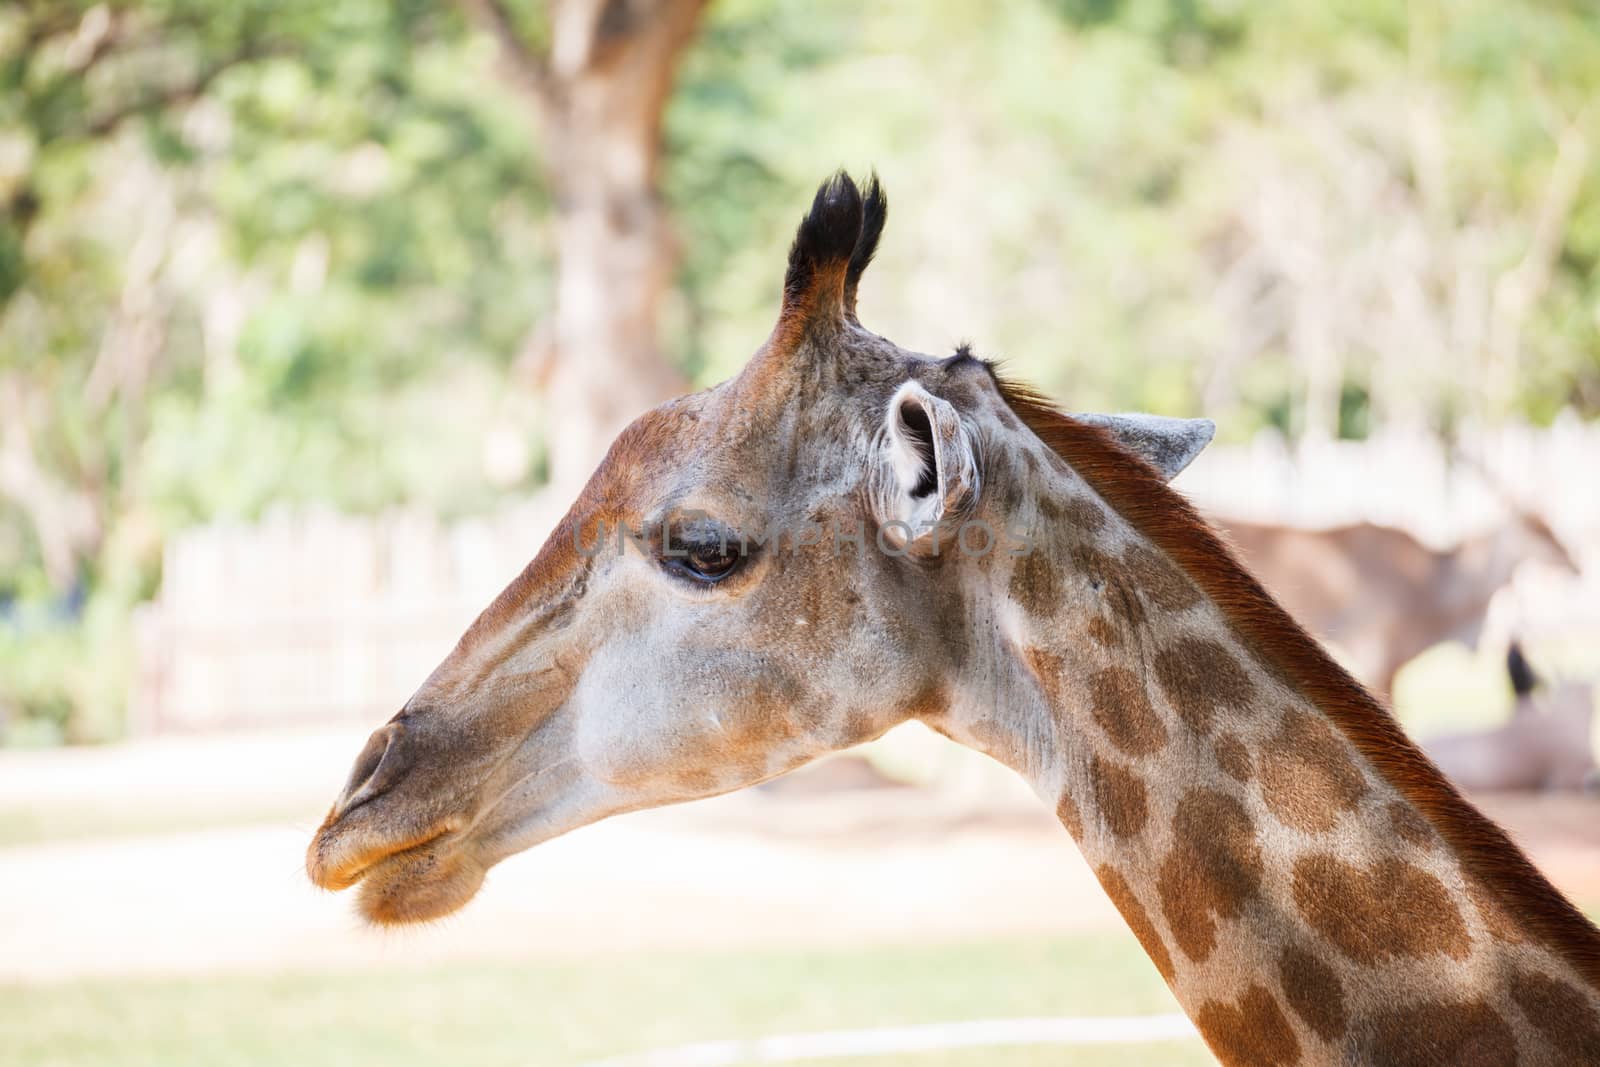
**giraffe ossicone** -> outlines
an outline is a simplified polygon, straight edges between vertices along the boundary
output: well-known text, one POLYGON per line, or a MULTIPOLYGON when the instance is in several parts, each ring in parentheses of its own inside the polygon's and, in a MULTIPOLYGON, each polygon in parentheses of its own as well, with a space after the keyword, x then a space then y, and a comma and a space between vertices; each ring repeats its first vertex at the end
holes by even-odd
POLYGON ((465 906, 491 867, 512 854, 615 813, 711 796, 762 781, 913 719, 1010 765, 1056 810, 1115 904, 1215 1053, 1227 1063, 1600 1063, 1600 935, 1494 825, 1465 802, 1391 720, 1262 590, 1168 481, 1194 459, 1214 431, 1209 421, 1067 415, 964 350, 940 359, 906 351, 859 324, 856 295, 887 215, 877 179, 859 186, 841 173, 821 188, 790 249, 778 324, 738 377, 645 413, 621 435, 547 543, 363 752, 306 855, 311 880, 330 889, 357 886, 359 911, 378 924, 426 920, 465 906), (1021 534, 1008 551, 936 551, 950 524, 1021 534), (894 529, 895 537, 767 537, 767 530, 894 529), (621 527, 638 533, 626 548, 605 536, 621 527))
POLYGON ((1148 461, 1168 482, 1188 467, 1214 437, 1216 428, 1213 420, 1201 418, 1177 418, 1140 413, 1119 414, 1076 413, 1072 417, 1080 422, 1104 427, 1126 448, 1148 461))

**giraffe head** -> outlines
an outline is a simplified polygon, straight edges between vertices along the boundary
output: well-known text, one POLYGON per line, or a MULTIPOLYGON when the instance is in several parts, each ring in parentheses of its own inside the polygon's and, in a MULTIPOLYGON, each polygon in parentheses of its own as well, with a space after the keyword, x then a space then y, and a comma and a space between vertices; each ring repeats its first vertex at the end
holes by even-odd
MULTIPOLYGON (((1011 455, 1026 430, 1002 397, 989 365, 963 352, 940 360, 908 352, 858 325, 855 293, 884 223, 887 203, 874 179, 861 189, 842 174, 821 187, 790 251, 781 315, 772 335, 736 379, 649 411, 621 434, 573 507, 526 570, 488 607, 397 716, 372 736, 307 854, 308 874, 329 889, 361 883, 360 910, 375 922, 403 922, 443 915, 470 900, 491 865, 516 852, 607 815, 723 793, 773 777, 826 753, 868 740, 912 716, 939 721, 981 660, 974 649, 993 638, 995 608, 974 591, 1032 553, 1030 466, 1011 455)), ((1126 446, 1126 459, 1174 475, 1211 439, 1211 423, 1137 416, 1084 416, 1126 446)))

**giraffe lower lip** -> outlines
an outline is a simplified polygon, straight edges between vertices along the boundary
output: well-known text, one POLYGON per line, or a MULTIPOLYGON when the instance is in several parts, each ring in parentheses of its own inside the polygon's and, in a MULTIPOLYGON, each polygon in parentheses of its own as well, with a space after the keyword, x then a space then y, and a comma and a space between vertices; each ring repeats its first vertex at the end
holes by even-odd
POLYGON ((452 835, 443 834, 427 842, 387 856, 368 867, 362 876, 357 905, 360 914, 376 925, 399 925, 436 919, 459 909, 474 897, 482 884, 487 867, 469 848, 440 848, 440 841, 452 835))
POLYGON ((353 856, 339 863, 331 863, 321 856, 321 836, 314 840, 307 864, 308 875, 313 883, 324 889, 339 891, 352 887, 383 865, 402 858, 421 849, 436 845, 453 833, 453 827, 445 825, 426 835, 380 846, 373 846, 354 852, 353 856))
POLYGON ((436 847, 450 836, 450 832, 445 830, 426 840, 402 849, 384 854, 363 866, 355 876, 357 881, 364 880, 376 870, 390 863, 404 863, 416 853, 425 848, 436 847))

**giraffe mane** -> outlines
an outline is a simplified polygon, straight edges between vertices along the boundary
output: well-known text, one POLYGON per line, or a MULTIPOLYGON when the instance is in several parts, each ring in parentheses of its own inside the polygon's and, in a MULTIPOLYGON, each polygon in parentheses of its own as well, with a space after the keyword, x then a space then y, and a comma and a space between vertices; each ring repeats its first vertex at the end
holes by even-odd
POLYGON ((1166 554, 1212 600, 1266 669, 1311 700, 1404 798, 1422 812, 1458 858, 1466 874, 1510 903, 1530 934, 1568 962, 1592 986, 1600 990, 1600 931, 1546 879, 1504 830, 1477 810, 1408 738, 1390 712, 1343 668, 1271 597, 1212 526, 1144 460, 1123 448, 1105 429, 1073 420, 1042 393, 1001 376, 989 365, 997 387, 1012 412, 1056 454, 1069 464, 1119 515, 1166 554))

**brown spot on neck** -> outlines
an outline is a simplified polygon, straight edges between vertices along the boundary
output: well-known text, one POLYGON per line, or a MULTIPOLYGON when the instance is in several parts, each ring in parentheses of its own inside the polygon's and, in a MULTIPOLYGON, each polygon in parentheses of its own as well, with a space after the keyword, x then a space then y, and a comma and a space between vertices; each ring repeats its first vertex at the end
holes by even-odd
POLYGON ((1366 965, 1393 959, 1412 959, 1438 955, 1464 960, 1472 945, 1463 917, 1443 884, 1431 874, 1394 857, 1387 858, 1364 870, 1326 853, 1314 853, 1297 859, 1293 868, 1292 890, 1294 901, 1308 924, 1348 957, 1366 965))
POLYGON ((1397 1067, 1513 1067, 1518 1062, 1513 1034, 1503 1018, 1481 1000, 1457 1002, 1429 1001, 1381 1011, 1365 1023, 1347 1055, 1351 1061, 1397 1067))
POLYGON ((1253 824, 1240 802, 1227 794, 1205 789, 1194 789, 1179 802, 1173 824, 1173 846, 1160 869, 1156 886, 1167 922, 1180 949, 1195 962, 1203 962, 1217 946, 1217 920, 1237 919, 1246 903, 1258 895, 1264 867, 1253 824))
POLYGON ((1065 570, 1072 580, 1086 586, 1090 597, 1098 598, 1100 603, 1124 629, 1132 630, 1142 625, 1146 617, 1144 608, 1120 563, 1091 540, 1077 537, 1065 545, 1065 570))
POLYGON ((1344 1034, 1349 1021, 1341 983, 1337 975, 1329 965, 1302 947, 1291 945, 1284 949, 1279 958, 1279 977, 1287 1000, 1291 1008, 1312 1031, 1325 1041, 1334 1042, 1344 1034))
POLYGON ((1391 826, 1397 836, 1408 844, 1426 851, 1432 850, 1439 841, 1431 826, 1416 809, 1402 799, 1391 803, 1388 808, 1388 815, 1391 826))
POLYGON ((1109 650, 1121 648, 1124 643, 1122 634, 1110 620, 1101 615, 1093 615, 1086 625, 1086 630, 1091 639, 1104 648, 1109 650))
POLYGON ((1144 829, 1148 818, 1148 806, 1144 782, 1129 767, 1097 755, 1091 758, 1089 773, 1092 795, 1097 813, 1103 823, 1115 837, 1123 839, 1134 837, 1144 829))
POLYGON ((1255 697, 1255 686, 1239 662, 1219 643, 1197 638, 1183 638, 1156 654, 1155 676, 1169 703, 1189 727, 1204 737, 1213 730, 1217 713, 1248 713, 1255 697))
POLYGON ((1353 811, 1368 788, 1347 747, 1325 720, 1292 708, 1284 713, 1280 727, 1261 755, 1262 794, 1270 811, 1286 825, 1307 833, 1323 833, 1333 828, 1342 812, 1353 811))
POLYGON ((1520 1010, 1558 1056, 1567 1062, 1600 1064, 1600 1015, 1591 998, 1569 984, 1533 971, 1523 970, 1514 974, 1508 984, 1512 998, 1520 1010))
POLYGON ((1056 812, 1058 818, 1075 840, 1081 840, 1083 835, 1083 827, 1080 811, 1074 799, 1065 792, 1059 797, 1056 812))
POLYGON ((1092 535, 1102 530, 1107 522, 1106 514, 1100 505, 1088 497, 1074 494, 1058 507, 1055 517, 1086 535, 1092 535))
POLYGON ((1175 973, 1170 953, 1149 915, 1126 880, 1116 868, 1109 864, 1101 864, 1095 871, 1096 877, 1163 978, 1171 986, 1175 973))
POLYGON ((1124 552, 1123 561, 1132 581, 1153 608, 1161 611, 1174 612, 1185 610, 1200 602, 1201 594, 1194 584, 1163 554, 1147 544, 1135 543, 1124 552))
POLYGON ((1028 670, 1038 683, 1047 703, 1053 712, 1065 706, 1064 678, 1065 664, 1063 657, 1043 648, 1027 647, 1022 650, 1022 658, 1028 670))
POLYGON ((1513 918, 1482 882, 1469 875, 1466 885, 1467 895, 1478 913, 1491 937, 1498 941, 1509 944, 1520 944, 1527 940, 1513 918))
POLYGON ((1242 784, 1252 780, 1254 772, 1250 750, 1236 735, 1226 732, 1218 736, 1214 746, 1214 754, 1219 768, 1230 777, 1242 784))
POLYGON ((1300 1062, 1301 1050, 1292 1028, 1273 995, 1263 985, 1251 984, 1235 1004, 1214 1000, 1206 1000, 1193 1015, 1194 1021, 1206 1043, 1221 1063, 1229 1067, 1286 1067, 1300 1062))
POLYGON ((1009 587, 1010 596, 1035 619, 1047 619, 1053 616, 1061 606, 1061 587, 1056 574, 1056 566, 1042 546, 1036 544, 1030 553, 1017 559, 1014 565, 1009 587))
POLYGON ((1148 755, 1163 748, 1167 742, 1167 729, 1152 707, 1143 682, 1128 669, 1121 667, 1108 667, 1095 673, 1089 680, 1090 714, 1113 744, 1124 753, 1134 756, 1148 755))

